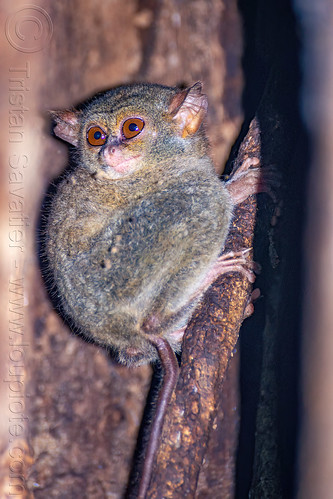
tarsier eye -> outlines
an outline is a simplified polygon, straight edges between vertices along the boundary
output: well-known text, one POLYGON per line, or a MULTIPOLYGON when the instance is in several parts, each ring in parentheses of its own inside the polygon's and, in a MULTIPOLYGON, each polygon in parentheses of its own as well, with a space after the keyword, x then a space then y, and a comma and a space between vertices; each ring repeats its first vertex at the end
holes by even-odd
POLYGON ((143 129, 145 125, 144 121, 142 119, 138 118, 129 118, 123 123, 122 130, 123 137, 127 139, 130 139, 138 135, 143 129))
POLYGON ((100 146, 106 143, 107 137, 106 133, 99 127, 97 126, 92 126, 87 132, 87 140, 90 145, 95 146, 100 146))

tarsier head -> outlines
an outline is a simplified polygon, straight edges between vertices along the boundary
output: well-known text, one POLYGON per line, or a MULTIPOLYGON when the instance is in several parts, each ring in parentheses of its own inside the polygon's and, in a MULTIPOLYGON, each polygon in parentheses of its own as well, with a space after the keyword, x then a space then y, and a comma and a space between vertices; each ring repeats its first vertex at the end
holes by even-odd
POLYGON ((207 97, 201 92, 202 86, 200 82, 185 90, 158 85, 138 84, 118 88, 96 95, 83 109, 52 112, 56 125, 53 131, 57 136, 76 147, 80 155, 80 164, 91 172, 115 180, 143 168, 149 168, 150 156, 155 165, 157 160, 163 161, 182 154, 191 155, 205 154, 207 150, 207 142, 202 130, 198 131, 207 111, 207 97))

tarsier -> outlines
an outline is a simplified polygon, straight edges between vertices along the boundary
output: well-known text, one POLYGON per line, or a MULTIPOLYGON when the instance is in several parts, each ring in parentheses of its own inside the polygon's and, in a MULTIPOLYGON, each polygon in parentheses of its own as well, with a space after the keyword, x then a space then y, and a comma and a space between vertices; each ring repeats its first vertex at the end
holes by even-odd
POLYGON ((174 352, 179 352, 185 328, 203 294, 218 275, 228 272, 243 272, 252 282, 253 276, 246 252, 221 255, 228 232, 234 205, 256 192, 257 168, 241 170, 228 183, 223 183, 215 173, 202 123, 207 111, 207 100, 200 83, 184 90, 152 84, 138 84, 123 86, 97 95, 79 110, 53 112, 55 135, 76 147, 74 167, 64 177, 53 200, 48 221, 46 249, 49 267, 66 315, 75 328, 102 345, 110 346, 116 353, 119 361, 128 365, 138 365, 160 359, 165 373, 158 406, 155 426, 149 443, 139 496, 144 497, 149 483, 154 455, 165 409, 172 393, 177 377, 178 366, 174 352), (251 175, 254 181, 243 181, 251 175))

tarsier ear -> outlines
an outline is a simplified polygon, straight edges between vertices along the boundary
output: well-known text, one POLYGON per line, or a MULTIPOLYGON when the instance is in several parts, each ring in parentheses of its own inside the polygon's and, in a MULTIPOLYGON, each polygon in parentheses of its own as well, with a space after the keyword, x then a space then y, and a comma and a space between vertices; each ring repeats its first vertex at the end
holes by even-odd
POLYGON ((193 86, 178 93, 173 97, 169 105, 169 113, 173 116, 173 120, 177 122, 181 136, 184 138, 189 135, 195 134, 199 128, 207 112, 208 106, 207 96, 201 93, 202 87, 201 81, 193 85, 193 86))
POLYGON ((67 110, 63 111, 49 111, 52 117, 56 124, 54 128, 54 132, 56 136, 65 141, 75 146, 79 145, 78 144, 78 136, 80 124, 79 119, 81 112, 74 110, 67 110))

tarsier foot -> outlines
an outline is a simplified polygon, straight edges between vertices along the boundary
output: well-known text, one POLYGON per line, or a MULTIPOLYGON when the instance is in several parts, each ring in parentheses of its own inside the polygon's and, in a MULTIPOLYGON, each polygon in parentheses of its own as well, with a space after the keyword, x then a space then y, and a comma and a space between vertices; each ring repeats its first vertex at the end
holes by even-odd
POLYGON ((255 268, 255 263, 249 259, 249 255, 251 248, 247 249, 244 249, 237 252, 229 252, 220 256, 211 271, 212 282, 220 275, 225 274, 231 272, 239 272, 243 275, 252 283, 255 281, 255 275, 253 271, 255 268))
POLYGON ((197 292, 190 298, 194 300, 198 296, 204 293, 213 282, 221 275, 232 272, 239 272, 249 280, 252 284, 255 280, 255 276, 254 271, 257 266, 249 257, 250 249, 244 249, 237 252, 229 252, 220 256, 208 273, 197 292))

